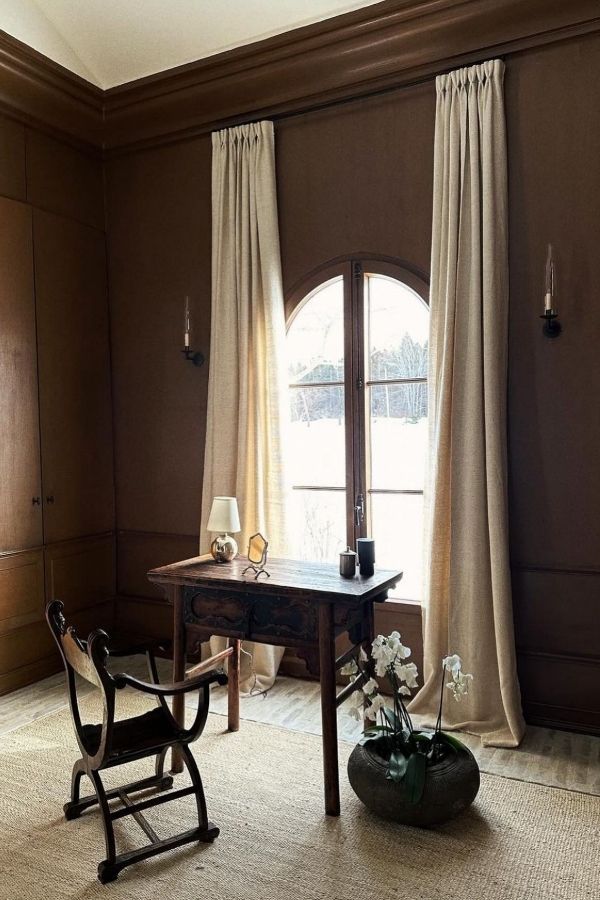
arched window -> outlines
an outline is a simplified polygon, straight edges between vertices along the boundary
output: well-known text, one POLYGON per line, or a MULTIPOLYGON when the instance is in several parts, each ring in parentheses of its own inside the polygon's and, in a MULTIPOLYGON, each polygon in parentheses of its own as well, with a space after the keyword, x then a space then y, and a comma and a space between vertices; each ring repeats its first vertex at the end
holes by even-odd
POLYGON ((429 317, 424 280, 386 261, 352 260, 319 272, 289 301, 293 308, 288 320, 288 347, 291 423, 288 453, 293 481, 293 534, 297 558, 336 562, 339 551, 353 544, 357 536, 371 535, 376 541, 376 566, 403 570, 405 576, 392 594, 400 599, 421 599, 423 490, 427 441, 427 369, 429 317))

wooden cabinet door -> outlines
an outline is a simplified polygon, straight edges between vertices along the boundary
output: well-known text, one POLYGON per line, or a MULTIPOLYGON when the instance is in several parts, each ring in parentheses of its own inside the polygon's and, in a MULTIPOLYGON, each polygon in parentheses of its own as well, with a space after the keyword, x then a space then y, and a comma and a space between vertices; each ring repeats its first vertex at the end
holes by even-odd
POLYGON ((31 209, 21 203, 0 197, 0 552, 33 548, 42 544, 42 521, 37 371, 31 209))
POLYGON ((107 299, 105 241, 101 230, 34 209, 35 276, 38 341, 38 353, 45 544, 114 530, 114 495, 108 304, 107 299))

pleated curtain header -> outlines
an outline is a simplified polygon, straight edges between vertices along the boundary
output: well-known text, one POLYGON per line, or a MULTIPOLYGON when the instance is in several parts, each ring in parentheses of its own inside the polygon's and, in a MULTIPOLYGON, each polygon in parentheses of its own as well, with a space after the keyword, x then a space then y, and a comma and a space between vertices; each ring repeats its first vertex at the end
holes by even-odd
POLYGON ((461 68, 436 77, 436 91, 438 95, 453 91, 459 91, 475 87, 480 87, 491 81, 502 84, 504 76, 505 66, 502 60, 496 59, 469 67, 461 68))
POLYGON ((212 142, 213 148, 224 148, 226 145, 232 147, 238 144, 250 144, 262 140, 269 142, 273 141, 274 130, 272 121, 265 120, 241 125, 212 132, 212 142))

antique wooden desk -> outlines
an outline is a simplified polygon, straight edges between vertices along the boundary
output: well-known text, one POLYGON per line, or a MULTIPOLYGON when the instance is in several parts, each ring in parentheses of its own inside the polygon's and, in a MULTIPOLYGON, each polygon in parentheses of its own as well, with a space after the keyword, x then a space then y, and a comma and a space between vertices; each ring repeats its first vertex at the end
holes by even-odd
MULTIPOLYGON (((239 729, 239 658, 241 641, 246 640, 296 648, 298 655, 305 659, 310 672, 320 677, 323 742, 325 809, 329 815, 340 815, 336 709, 359 684, 353 683, 336 694, 336 671, 373 639, 373 603, 386 600, 388 590, 401 579, 403 573, 377 570, 371 578, 341 578, 336 566, 278 559, 270 559, 266 567, 271 576, 255 580, 252 572, 242 575, 248 560, 239 557, 230 563, 220 564, 201 558, 190 559, 152 570, 147 574, 150 581, 162 585, 173 610, 173 681, 181 681, 185 676, 186 652, 198 651, 200 643, 215 635, 230 637, 228 649, 195 667, 192 671, 196 672, 229 657, 228 729, 235 731, 239 729), (335 638, 342 633, 349 633, 351 648, 336 659, 335 638)), ((183 723, 184 710, 182 697, 173 700, 173 714, 183 723)))

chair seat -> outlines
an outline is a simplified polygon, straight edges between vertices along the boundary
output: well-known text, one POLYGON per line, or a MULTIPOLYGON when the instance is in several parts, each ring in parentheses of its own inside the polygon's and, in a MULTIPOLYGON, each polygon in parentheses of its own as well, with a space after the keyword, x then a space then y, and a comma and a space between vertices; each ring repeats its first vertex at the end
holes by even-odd
MULTIPOLYGON (((141 715, 120 721, 115 721, 113 727, 112 740, 109 752, 111 756, 117 756, 136 753, 142 750, 165 746, 179 739, 181 733, 173 727, 172 723, 161 707, 157 708, 141 715)), ((99 748, 102 730, 102 725, 83 725, 83 735, 87 752, 93 756, 99 748)))

